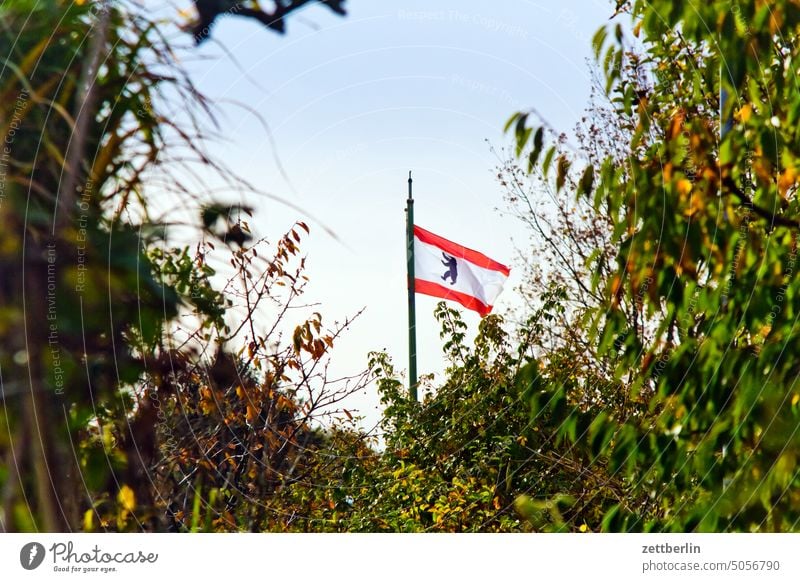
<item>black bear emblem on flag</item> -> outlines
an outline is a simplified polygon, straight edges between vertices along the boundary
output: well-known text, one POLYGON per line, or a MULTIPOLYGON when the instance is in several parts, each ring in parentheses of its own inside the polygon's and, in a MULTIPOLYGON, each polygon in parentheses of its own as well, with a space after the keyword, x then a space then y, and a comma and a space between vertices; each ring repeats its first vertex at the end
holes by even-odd
POLYGON ((450 277, 450 284, 452 285, 456 283, 458 275, 457 263, 456 259, 452 256, 444 252, 442 252, 443 257, 442 264, 448 268, 441 277, 442 280, 446 280, 450 277))

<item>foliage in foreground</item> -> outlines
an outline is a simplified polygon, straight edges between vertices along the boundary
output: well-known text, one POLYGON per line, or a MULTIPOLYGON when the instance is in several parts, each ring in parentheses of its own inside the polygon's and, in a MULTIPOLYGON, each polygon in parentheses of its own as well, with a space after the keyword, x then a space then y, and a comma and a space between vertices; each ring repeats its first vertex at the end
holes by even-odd
POLYGON ((0 530, 127 530, 198 529, 201 509, 204 520, 242 529, 264 527, 264 510, 256 500, 307 475, 297 455, 322 440, 315 428, 348 393, 361 387, 362 377, 328 379, 326 362, 334 340, 350 322, 329 329, 298 302, 306 280, 299 244, 309 227, 300 222, 273 246, 252 237, 247 222, 248 208, 212 199, 197 172, 213 173, 234 195, 254 190, 207 155, 205 128, 215 122, 213 107, 192 85, 161 28, 133 5, 50 0, 38 3, 17 1, 0 6, 0 51, 5 59, 0 72, 0 223, 0 386, 3 409, 0 419, 0 530), (175 243, 171 228, 188 227, 197 250, 175 243), (179 198, 165 219, 154 218, 168 196, 179 198))
POLYGON ((786 531, 798 528, 798 408, 795 316, 797 231, 800 226, 797 197, 797 126, 800 97, 795 79, 799 17, 791 2, 708 2, 701 6, 664 1, 619 3, 619 13, 632 15, 635 46, 620 26, 599 31, 593 42, 604 73, 609 108, 598 118, 614 119, 613 144, 603 143, 603 132, 589 132, 577 157, 558 138, 551 148, 544 127, 529 127, 530 114, 518 114, 509 124, 530 168, 559 197, 573 192, 584 214, 583 230, 566 234, 577 245, 561 247, 582 253, 597 239, 597 248, 579 261, 566 257, 567 278, 549 277, 526 316, 517 320, 518 335, 509 340, 494 317, 485 319, 474 349, 463 346, 463 328, 453 311, 440 309, 450 366, 443 384, 421 405, 407 401, 387 356, 377 355, 373 362, 385 403, 384 452, 348 456, 340 478, 321 477, 328 510, 307 513, 311 529, 358 531, 786 531))
MULTIPOLYGON (((619 2, 619 13, 632 15, 635 46, 620 27, 599 31, 593 42, 603 68, 608 104, 592 118, 613 127, 586 132, 577 155, 522 113, 509 123, 537 187, 551 192, 560 213, 566 193, 574 194, 579 219, 566 212, 546 227, 531 205, 522 211, 561 271, 540 273, 529 281, 529 303, 509 334, 500 316, 485 317, 473 346, 466 346, 463 320, 444 305, 437 309, 450 368, 422 403, 410 402, 387 354, 373 354, 371 373, 336 379, 326 375, 330 349, 349 322, 328 328, 298 303, 305 282, 299 244, 308 228, 300 222, 272 247, 252 238, 242 206, 210 201, 191 218, 197 249, 177 245, 164 234, 170 221, 153 219, 152 177, 172 192, 192 192, 193 163, 218 173, 236 190, 247 187, 205 154, 201 129, 214 109, 188 82, 156 24, 121 7, 51 1, 38 6, 25 1, 1 7, 3 53, 9 55, 0 78, 0 133, 3 137, 0 184, 0 361, 3 408, 0 424, 1 527, 5 530, 342 531, 785 531, 797 529, 800 395, 797 390, 796 270, 799 94, 795 79, 799 17, 792 2, 619 2), (357 428, 342 399, 374 381, 383 398, 382 443, 357 428), (180 115, 163 109, 163 92, 178 98, 180 115)), ((525 176, 512 169, 512 189, 525 176)))
MULTIPOLYGON (((618 251, 611 276, 593 285, 607 300, 586 312, 590 336, 601 356, 616 363, 612 376, 632 398, 645 396, 648 414, 626 418, 598 417, 593 422, 603 437, 599 451, 613 473, 631 480, 632 490, 655 500, 656 506, 643 511, 619 506, 606 516, 614 530, 786 531, 798 528, 798 408, 796 351, 798 339, 795 300, 799 289, 796 268, 798 218, 797 183, 798 143, 796 135, 800 97, 796 80, 800 18, 793 2, 726 2, 686 3, 637 1, 618 5, 633 16, 633 34, 642 40, 637 51, 619 26, 612 41, 604 28, 594 37, 595 50, 602 58, 607 88, 618 117, 633 120, 624 158, 609 155, 589 163, 542 143, 538 129, 528 127, 525 114, 514 117, 519 148, 529 151, 532 164, 548 172, 557 192, 565 192, 573 166, 584 165, 576 174, 574 194, 589 201, 599 215, 612 217, 612 243, 618 251), (637 305, 645 313, 645 327, 636 330, 623 306, 637 305), (625 74, 634 63, 640 75, 625 74)), ((575 413, 567 409, 562 418, 568 423, 575 413)))
POLYGON ((586 531, 590 524, 597 524, 609 506, 623 501, 624 484, 608 475, 603 463, 595 462, 587 451, 558 436, 560 418, 541 408, 533 417, 528 404, 537 392, 528 380, 533 369, 536 387, 542 385, 544 365, 531 356, 532 337, 543 332, 556 316, 557 304, 551 301, 527 321, 527 333, 513 339, 503 330, 501 317, 494 314, 483 319, 473 346, 464 343, 466 326, 456 310, 439 303, 436 312, 450 365, 445 379, 421 404, 410 402, 385 353, 374 355, 373 365, 386 409, 384 417, 385 449, 368 479, 360 488, 353 504, 356 515, 347 525, 348 530, 453 532, 468 531, 586 531))

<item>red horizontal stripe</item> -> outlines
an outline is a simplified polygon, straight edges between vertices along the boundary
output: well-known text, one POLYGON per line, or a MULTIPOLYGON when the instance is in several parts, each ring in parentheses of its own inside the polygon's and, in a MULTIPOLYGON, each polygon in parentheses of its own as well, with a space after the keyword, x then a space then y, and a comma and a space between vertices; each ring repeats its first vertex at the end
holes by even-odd
POLYGON ((436 246, 454 257, 464 259, 482 268, 500 272, 509 277, 510 270, 508 267, 492 259, 481 253, 448 240, 442 237, 415 225, 414 228, 414 235, 422 242, 436 246))
POLYGON ((415 279, 415 292, 458 302, 463 306, 477 312, 482 316, 489 314, 492 310, 492 306, 487 306, 476 298, 470 295, 450 289, 437 283, 432 282, 419 279, 415 279))

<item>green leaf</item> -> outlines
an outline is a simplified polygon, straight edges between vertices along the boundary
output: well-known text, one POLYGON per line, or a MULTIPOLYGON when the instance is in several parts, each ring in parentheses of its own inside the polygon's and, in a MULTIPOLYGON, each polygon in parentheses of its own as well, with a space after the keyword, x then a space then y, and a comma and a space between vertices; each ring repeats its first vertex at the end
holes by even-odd
POLYGON ((599 57, 606 40, 608 32, 606 27, 604 26, 597 30, 592 39, 591 43, 594 54, 595 59, 599 59, 599 57))
POLYGON ((532 172, 540 156, 543 146, 543 127, 539 127, 536 132, 534 136, 533 145, 533 149, 529 156, 528 173, 532 172))
POLYGON ((579 187, 579 193, 586 196, 590 196, 593 188, 594 180, 594 168, 592 165, 588 165, 585 169, 580 180, 579 187))
POLYGON ((523 114, 518 117, 515 129, 516 151, 516 155, 519 156, 525 147, 533 129, 526 127, 528 114, 523 114))
POLYGON ((545 156, 542 166, 542 171, 544 176, 547 177, 552 160, 556 153, 556 146, 552 146, 548 150, 545 156))

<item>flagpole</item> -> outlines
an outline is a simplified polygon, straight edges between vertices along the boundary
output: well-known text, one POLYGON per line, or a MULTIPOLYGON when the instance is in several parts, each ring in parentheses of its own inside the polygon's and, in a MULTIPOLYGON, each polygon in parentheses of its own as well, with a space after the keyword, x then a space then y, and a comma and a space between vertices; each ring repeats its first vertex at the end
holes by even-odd
POLYGON ((409 396, 415 403, 418 399, 417 390, 416 333, 415 308, 415 283, 414 260, 414 226, 412 184, 411 171, 409 171, 408 184, 408 195, 406 213, 407 282, 408 292, 408 317, 409 339, 409 396))

